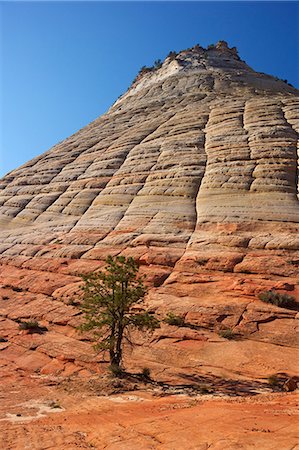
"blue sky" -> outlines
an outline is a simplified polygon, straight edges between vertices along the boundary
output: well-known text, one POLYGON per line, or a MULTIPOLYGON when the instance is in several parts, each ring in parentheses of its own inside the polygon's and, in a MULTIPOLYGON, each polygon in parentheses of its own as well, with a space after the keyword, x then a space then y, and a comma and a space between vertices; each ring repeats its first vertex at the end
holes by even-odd
POLYGON ((287 80, 298 88, 298 2, 158 2, 136 2, 0 2, 1 35, 0 50, 2 115, 0 125, 0 176, 48 149, 53 145, 67 137, 106 111, 121 93, 126 91, 141 66, 150 65, 158 58, 163 59, 171 49, 178 51, 198 43, 204 47, 219 40, 227 40, 230 46, 237 46, 240 56, 255 70, 268 73, 287 80))

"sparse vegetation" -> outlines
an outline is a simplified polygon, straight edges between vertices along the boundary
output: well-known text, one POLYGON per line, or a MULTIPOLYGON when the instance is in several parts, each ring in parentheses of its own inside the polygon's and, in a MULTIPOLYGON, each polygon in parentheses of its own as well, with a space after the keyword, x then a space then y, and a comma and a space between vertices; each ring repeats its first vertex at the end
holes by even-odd
MULTIPOLYGON (((156 59, 158 60, 155 60, 153 66, 142 66, 139 71, 137 77, 133 80, 133 84, 134 83, 138 80, 140 76, 142 76, 147 73, 152 72, 162 67, 162 62, 160 59, 156 59)), ((169 55, 171 54, 171 58, 174 59, 176 55, 176 52, 170 52, 169 55)))
POLYGON ((197 51, 203 50, 202 49, 202 47, 198 44, 197 44, 194 46, 194 50, 197 51))
POLYGON ((19 323, 19 328, 22 330, 31 330, 31 331, 35 330, 40 329, 40 325, 39 325, 38 321, 34 320, 30 320, 28 321, 23 321, 19 323))
POLYGON ((171 312, 169 312, 164 319, 164 322, 170 325, 180 326, 179 327, 186 325, 185 324, 185 322, 184 318, 178 315, 176 315, 171 312))
POLYGON ((171 61, 175 59, 177 55, 176 51, 170 51, 167 56, 167 59, 168 57, 171 61))
MULTIPOLYGON (((144 66, 141 67, 136 77, 134 78, 133 83, 135 83, 139 78, 145 74, 153 71, 155 69, 152 67, 148 67, 144 65, 144 66)), ((120 95, 119 99, 121 97, 120 95)))
POLYGON ((296 306, 296 302, 294 297, 288 294, 283 293, 279 293, 274 290, 268 290, 270 291, 266 291, 259 293, 258 298, 263 302, 272 304, 279 307, 292 309, 296 306))
POLYGON ((278 376, 276 374, 272 374, 274 375, 269 376, 267 380, 269 385, 272 387, 278 387, 280 385, 280 381, 278 376))
POLYGON ((210 50, 215 48, 215 45, 213 44, 209 44, 211 45, 208 45, 207 49, 210 50))
POLYGON ((146 311, 142 312, 136 312, 136 305, 142 301, 146 292, 143 280, 138 274, 138 267, 134 259, 121 256, 114 257, 108 256, 104 271, 82 275, 84 282, 83 290, 84 292, 83 301, 80 308, 84 314, 84 323, 78 328, 82 331, 93 331, 95 342, 95 348, 99 350, 105 350, 109 352, 111 371, 116 377, 122 371, 121 367, 124 341, 133 344, 130 337, 130 330, 134 328, 141 330, 148 329, 153 330, 159 326, 159 321, 152 315, 146 311))
POLYGON ((28 330, 31 334, 36 333, 41 334, 48 330, 47 327, 40 325, 38 321, 34 320, 31 320, 27 321, 18 321, 19 323, 19 329, 22 330, 28 330))
POLYGON ((161 68, 162 64, 162 63, 161 59, 158 59, 154 61, 154 69, 158 69, 161 68))
POLYGON ((295 87, 290 83, 289 83, 287 79, 283 79, 276 76, 272 77, 277 81, 283 82, 290 86, 291 87, 295 87))
POLYGON ((228 328, 227 329, 221 330, 220 329, 219 333, 218 333, 220 337, 230 340, 233 340, 237 338, 239 336, 235 333, 234 333, 232 329, 228 328))
POLYGON ((143 65, 139 71, 139 74, 142 74, 150 72, 153 70, 153 67, 148 67, 144 65, 144 67, 143 65))

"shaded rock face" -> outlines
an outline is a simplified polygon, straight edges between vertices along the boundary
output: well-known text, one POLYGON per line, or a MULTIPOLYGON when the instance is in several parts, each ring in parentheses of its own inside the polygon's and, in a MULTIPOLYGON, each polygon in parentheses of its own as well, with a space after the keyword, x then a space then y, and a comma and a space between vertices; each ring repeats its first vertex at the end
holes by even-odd
MULTIPOLYGON (((135 256, 141 262, 141 271, 146 274, 150 289, 146 301, 160 313, 173 310, 185 315, 190 322, 206 328, 208 335, 222 326, 241 330, 263 343, 244 343, 238 360, 221 361, 225 370, 240 371, 246 366, 249 353, 259 346, 260 358, 267 362, 259 375, 287 367, 291 373, 294 343, 295 311, 283 312, 274 307, 262 305, 256 298, 258 292, 274 288, 283 292, 291 289, 293 295, 298 297, 299 247, 298 162, 299 92, 287 84, 268 75, 256 73, 241 60, 235 50, 221 42, 207 51, 197 46, 165 59, 160 68, 139 74, 127 92, 119 98, 107 113, 45 153, 6 175, 0 182, 0 214, 1 312, 0 333, 11 340, 17 350, 20 345, 15 319, 35 317, 49 325, 51 334, 38 337, 37 349, 42 355, 41 366, 66 368, 61 362, 53 363, 44 359, 63 356, 69 365, 79 361, 78 370, 84 370, 92 364, 86 360, 87 342, 80 342, 74 328, 78 323, 78 310, 71 303, 81 281, 77 274, 101 268, 107 254, 121 254, 135 256), (288 347, 283 368, 278 364, 279 352, 275 346, 282 344, 288 347), (275 359, 269 356, 269 341, 275 350, 275 359)), ((196 342, 194 348, 174 344, 167 356, 173 366, 183 364, 187 354, 191 362, 199 352, 208 367, 221 356, 207 336, 201 340, 190 338, 181 341, 196 342)), ((166 357, 162 340, 151 343, 150 358, 163 365, 166 357)), ((230 356, 235 354, 235 345, 220 340, 230 356)), ((165 349, 179 338, 170 336, 165 342, 165 349)), ((9 353, 9 344, 4 342, 2 354, 9 353)), ((27 360, 19 349, 23 366, 27 360)), ((246 371, 254 376, 254 365, 246 371)))

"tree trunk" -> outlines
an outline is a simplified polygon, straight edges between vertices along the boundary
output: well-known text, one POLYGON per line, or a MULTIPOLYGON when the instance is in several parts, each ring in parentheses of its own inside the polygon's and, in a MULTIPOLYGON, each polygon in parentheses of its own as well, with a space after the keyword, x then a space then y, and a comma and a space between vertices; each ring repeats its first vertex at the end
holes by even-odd
POLYGON ((113 322, 111 326, 110 340, 109 351, 110 364, 111 366, 115 365, 119 366, 119 364, 117 361, 115 349, 115 332, 116 324, 113 322))
POLYGON ((118 330, 116 344, 115 353, 115 357, 116 363, 119 367, 120 366, 122 359, 122 349, 123 331, 123 326, 120 324, 119 323, 118 330))
POLYGON ((113 349, 110 349, 109 352, 110 359, 110 363, 111 367, 113 365, 119 365, 116 360, 116 355, 113 349))

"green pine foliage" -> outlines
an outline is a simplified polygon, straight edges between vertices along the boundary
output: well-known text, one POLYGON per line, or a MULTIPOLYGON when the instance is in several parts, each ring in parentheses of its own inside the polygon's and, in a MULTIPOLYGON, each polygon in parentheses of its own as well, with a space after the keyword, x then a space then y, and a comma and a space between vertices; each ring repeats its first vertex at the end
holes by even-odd
POLYGON ((161 59, 158 59, 154 61, 154 67, 155 69, 159 69, 162 65, 162 63, 161 59))
POLYGON ((120 367, 122 362, 123 346, 125 340, 130 341, 129 333, 130 329, 135 328, 140 330, 149 329, 153 330, 159 326, 159 321, 152 315, 147 312, 137 312, 135 306, 142 301, 146 292, 142 277, 138 276, 138 266, 133 258, 120 256, 115 257, 109 256, 106 260, 106 266, 103 271, 91 273, 87 275, 82 275, 84 282, 83 290, 84 292, 83 301, 80 307, 84 315, 84 323, 79 327, 81 331, 93 331, 94 338, 96 343, 95 348, 99 350, 107 350, 109 354, 111 367, 120 367))
POLYGON ((167 56, 168 59, 169 57, 171 61, 175 59, 177 55, 176 51, 170 51, 167 56))
POLYGON ((164 322, 170 325, 181 327, 185 326, 185 321, 183 317, 176 315, 171 312, 169 312, 164 319, 164 322))

